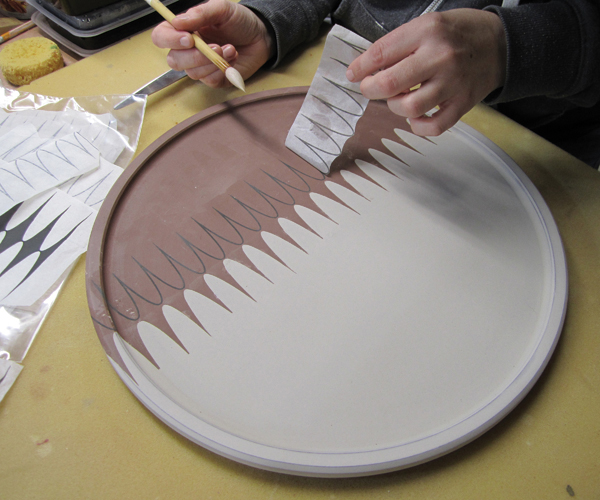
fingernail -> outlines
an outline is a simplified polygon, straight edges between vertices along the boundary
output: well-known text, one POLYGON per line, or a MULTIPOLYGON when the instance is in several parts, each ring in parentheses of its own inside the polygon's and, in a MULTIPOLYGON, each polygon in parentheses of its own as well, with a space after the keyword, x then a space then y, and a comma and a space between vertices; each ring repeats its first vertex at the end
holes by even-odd
POLYGON ((192 44, 190 39, 188 39, 190 38, 185 36, 180 39, 180 43, 182 47, 186 47, 187 48, 191 47, 192 44))
POLYGON ((348 69, 346 73, 346 77, 350 82, 354 81, 354 74, 352 70, 348 69))
POLYGON ((177 20, 185 21, 189 20, 189 16, 186 14, 181 14, 177 16, 176 17, 177 20))
POLYGON ((223 48, 223 56, 228 59, 233 58, 235 55, 236 51, 234 47, 230 45, 223 48))

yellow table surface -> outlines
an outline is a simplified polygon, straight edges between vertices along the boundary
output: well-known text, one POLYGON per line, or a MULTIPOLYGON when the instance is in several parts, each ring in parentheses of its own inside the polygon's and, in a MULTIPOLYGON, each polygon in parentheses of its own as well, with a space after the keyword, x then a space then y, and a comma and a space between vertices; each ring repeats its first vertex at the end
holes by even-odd
MULTIPOLYGON (((523 128, 488 108, 477 106, 463 120, 487 136, 509 154, 531 178, 550 207, 563 237, 570 276, 568 310, 564 330, 552 360, 537 384, 520 405, 488 433, 455 452, 428 463, 395 473, 355 479, 325 479, 303 478, 262 471, 224 459, 188 441, 156 418, 130 393, 110 365, 97 337, 87 309, 83 257, 76 265, 26 357, 22 373, 0 406, 0 499, 347 499, 544 499, 600 499, 600 174, 523 128)), ((167 69, 164 51, 153 46, 148 31, 36 81, 22 90, 46 95, 67 96, 129 93, 167 69)), ((238 90, 214 90, 187 79, 149 98, 138 152, 177 123, 207 107, 240 95, 238 90)), ((273 72, 261 72, 248 82, 248 93, 281 87, 309 85, 319 62, 323 43, 322 39, 290 56, 285 64, 273 72)))

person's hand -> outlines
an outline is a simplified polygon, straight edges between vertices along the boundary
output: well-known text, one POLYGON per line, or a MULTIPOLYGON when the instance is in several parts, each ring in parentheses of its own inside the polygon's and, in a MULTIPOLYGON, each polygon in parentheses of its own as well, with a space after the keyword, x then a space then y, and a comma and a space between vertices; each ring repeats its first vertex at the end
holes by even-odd
POLYGON ((361 81, 361 91, 368 99, 387 99, 390 111, 407 118, 414 133, 423 136, 436 136, 453 126, 463 115, 490 93, 504 84, 506 67, 506 42, 503 28, 500 18, 492 12, 470 9, 457 9, 444 12, 425 14, 396 29, 375 42, 371 47, 349 65, 347 76, 353 82, 361 81), (439 110, 430 117, 424 114, 437 106, 439 110), (416 90, 409 90, 421 84, 416 90))
POLYGON ((152 40, 157 47, 171 49, 167 57, 167 62, 171 68, 186 71, 189 77, 199 80, 212 87, 228 86, 229 83, 220 70, 195 48, 190 32, 198 32, 205 42, 218 53, 246 79, 256 72, 271 56, 273 51, 273 42, 264 24, 256 14, 244 6, 225 0, 210 0, 175 17, 172 25, 164 21, 152 31, 152 40))

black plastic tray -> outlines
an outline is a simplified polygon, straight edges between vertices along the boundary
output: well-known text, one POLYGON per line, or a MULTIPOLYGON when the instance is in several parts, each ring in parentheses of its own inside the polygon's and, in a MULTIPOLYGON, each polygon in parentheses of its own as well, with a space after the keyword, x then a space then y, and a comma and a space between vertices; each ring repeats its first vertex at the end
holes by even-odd
MULTIPOLYGON (((46 16, 46 20, 50 28, 67 40, 84 49, 89 50, 96 50, 104 48, 126 38, 134 35, 162 21, 162 17, 154 11, 150 11, 149 13, 124 24, 120 24, 115 28, 100 32, 92 36, 81 36, 50 18, 46 16)), ((185 10, 198 3, 197 0, 179 0, 172 3, 170 9, 177 14, 185 10)))

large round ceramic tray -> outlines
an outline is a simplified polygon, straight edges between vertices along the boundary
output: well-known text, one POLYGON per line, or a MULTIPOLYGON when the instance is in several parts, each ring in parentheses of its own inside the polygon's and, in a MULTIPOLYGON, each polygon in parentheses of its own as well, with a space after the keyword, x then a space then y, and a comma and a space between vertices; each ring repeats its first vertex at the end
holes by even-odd
POLYGON ((512 410, 535 383, 551 355, 561 330, 567 296, 567 270, 558 230, 543 199, 515 163, 495 145, 463 123, 431 141, 417 137, 381 102, 372 102, 328 178, 286 148, 283 143, 308 89, 292 88, 249 95, 209 109, 176 126, 148 148, 125 171, 100 210, 88 251, 87 286, 89 305, 101 343, 119 376, 149 410, 185 437, 221 455, 257 467, 299 475, 330 476, 368 475, 406 467, 446 454, 482 434, 512 410))

